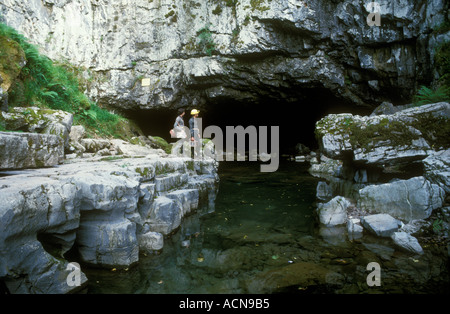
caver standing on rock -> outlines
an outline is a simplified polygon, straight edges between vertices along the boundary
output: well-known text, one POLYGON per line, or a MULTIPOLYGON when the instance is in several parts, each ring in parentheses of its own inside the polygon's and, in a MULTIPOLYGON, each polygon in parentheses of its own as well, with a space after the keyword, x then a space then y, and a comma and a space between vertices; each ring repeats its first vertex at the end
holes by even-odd
POLYGON ((195 156, 192 158, 199 158, 200 154, 199 150, 201 147, 200 136, 198 124, 198 116, 200 112, 200 111, 196 109, 192 109, 194 110, 191 110, 191 116, 192 116, 189 121, 189 125, 191 140, 191 155, 195 156))
POLYGON ((186 138, 187 136, 184 129, 184 122, 183 117, 185 114, 185 110, 183 109, 179 109, 178 111, 178 115, 175 121, 173 131, 174 129, 174 134, 176 138, 186 138))
MULTIPOLYGON (((185 110, 181 108, 178 111, 178 115, 176 119, 172 130, 170 130, 171 137, 174 138, 182 139, 186 139, 186 143, 188 140, 188 135, 189 131, 186 126, 185 128, 183 116, 185 115, 185 110)), ((174 144, 172 149, 172 153, 176 155, 181 155, 188 151, 184 146, 185 140, 179 140, 174 144)))

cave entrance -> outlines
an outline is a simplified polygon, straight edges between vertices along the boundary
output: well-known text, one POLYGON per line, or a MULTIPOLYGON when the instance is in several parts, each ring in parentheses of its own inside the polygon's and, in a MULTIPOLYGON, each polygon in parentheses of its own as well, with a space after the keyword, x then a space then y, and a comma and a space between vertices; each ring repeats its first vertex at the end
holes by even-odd
MULTIPOLYGON (((270 140, 270 126, 279 126, 279 148, 281 154, 295 154, 295 144, 302 143, 313 150, 319 148, 314 133, 316 122, 328 114, 335 113, 349 113, 367 115, 373 109, 358 107, 337 98, 324 88, 315 88, 299 92, 302 100, 288 101, 276 99, 262 99, 257 102, 238 101, 225 97, 221 99, 207 100, 203 106, 196 108, 201 110, 200 116, 202 120, 203 129, 210 125, 218 126, 223 130, 224 144, 226 140, 226 126, 241 126, 245 128, 249 126, 268 126, 270 140)), ((169 131, 173 126, 177 113, 177 109, 152 109, 131 112, 128 116, 137 123, 145 135, 160 136, 169 142, 176 142, 170 138, 169 131)), ((183 118, 187 127, 192 107, 186 107, 186 114, 183 118)), ((269 151, 271 146, 268 142, 269 151)))

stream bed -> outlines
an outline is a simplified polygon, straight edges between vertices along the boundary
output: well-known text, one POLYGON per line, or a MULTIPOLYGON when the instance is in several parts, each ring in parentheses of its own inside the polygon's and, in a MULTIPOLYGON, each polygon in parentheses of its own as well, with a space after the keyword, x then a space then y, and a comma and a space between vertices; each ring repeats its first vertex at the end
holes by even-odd
POLYGON ((365 234, 361 239, 351 241, 346 234, 346 227, 326 228, 319 226, 314 215, 316 204, 316 187, 319 180, 308 173, 309 163, 299 163, 283 161, 276 173, 259 173, 259 164, 254 162, 222 162, 219 169, 220 181, 219 190, 214 206, 204 206, 183 220, 181 227, 172 235, 165 239, 164 247, 160 253, 145 256, 141 254, 139 264, 126 270, 82 269, 89 279, 87 292, 94 294, 114 293, 135 294, 207 294, 223 293, 232 294, 256 293, 449 293, 449 268, 447 248, 437 243, 422 244, 425 254, 418 256, 398 250, 393 245, 391 240, 365 234), (367 279, 371 274, 366 265, 375 261, 380 267, 380 286, 368 286, 367 279))

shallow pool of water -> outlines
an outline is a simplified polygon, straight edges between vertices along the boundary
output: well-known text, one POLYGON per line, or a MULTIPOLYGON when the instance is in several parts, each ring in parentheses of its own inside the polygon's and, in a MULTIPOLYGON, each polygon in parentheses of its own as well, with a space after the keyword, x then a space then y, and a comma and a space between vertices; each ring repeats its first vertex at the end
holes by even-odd
POLYGON ((181 228, 166 240, 161 254, 141 256, 138 265, 127 270, 111 270, 83 269, 89 279, 88 293, 148 293, 152 294, 191 293, 369 293, 373 292, 396 293, 449 293, 449 268, 446 248, 431 244, 424 246, 424 256, 416 256, 396 250, 389 239, 383 239, 367 235, 356 241, 349 241, 344 228, 320 228, 314 217, 316 187, 318 180, 307 172, 309 164, 282 162, 278 171, 273 173, 261 173, 257 163, 222 162, 219 169, 220 185, 214 208, 203 207, 184 219, 181 228), (376 262, 380 267, 380 286, 368 286, 367 278, 371 273, 366 266, 371 262, 376 262))

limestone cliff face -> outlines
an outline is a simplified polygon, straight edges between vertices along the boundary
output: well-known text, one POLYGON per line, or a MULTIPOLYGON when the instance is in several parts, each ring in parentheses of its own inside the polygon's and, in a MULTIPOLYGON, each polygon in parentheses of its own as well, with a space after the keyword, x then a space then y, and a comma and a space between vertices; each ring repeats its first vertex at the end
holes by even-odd
POLYGON ((443 0, 414 1, 410 0, 379 0, 382 26, 368 26, 366 18, 372 12, 365 6, 367 1, 353 0, 137 0, 5 0, 0 8, 4 21, 24 34, 43 49, 45 54, 54 59, 66 59, 70 62, 86 68, 85 75, 89 83, 87 93, 99 102, 126 109, 178 108, 199 99, 199 106, 222 99, 257 103, 263 99, 281 100, 288 103, 300 101, 309 94, 326 90, 333 96, 357 105, 378 104, 383 100, 408 101, 418 84, 428 84, 436 78, 433 63, 435 47, 441 42, 449 38, 450 34, 433 31, 448 16, 448 3, 443 0), (141 85, 144 78, 150 79, 146 87, 141 85))

